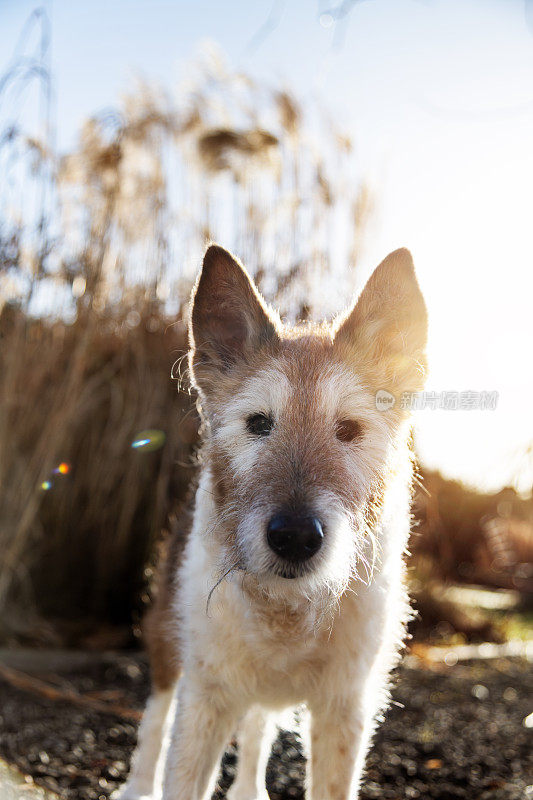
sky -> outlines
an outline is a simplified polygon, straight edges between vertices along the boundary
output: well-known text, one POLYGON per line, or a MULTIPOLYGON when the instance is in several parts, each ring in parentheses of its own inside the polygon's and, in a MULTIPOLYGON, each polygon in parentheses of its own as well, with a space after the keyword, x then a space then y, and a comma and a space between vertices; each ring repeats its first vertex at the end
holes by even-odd
MULTIPOLYGON (((362 258, 361 276, 365 278, 388 251, 403 245, 411 248, 430 315, 430 390, 437 392, 499 392, 496 410, 421 410, 416 413, 417 447, 425 464, 490 491, 512 481, 524 491, 532 486, 531 461, 523 455, 533 440, 533 259, 531 241, 533 218, 533 2, 526 0, 365 0, 354 3, 345 18, 335 20, 337 0, 272 0, 211 2, 96 0, 86 4, 52 0, 44 3, 52 24, 52 55, 59 148, 66 151, 74 142, 81 123, 91 113, 112 105, 137 75, 171 86, 181 79, 203 41, 217 41, 232 65, 273 84, 291 87, 302 101, 317 97, 354 137, 361 173, 376 193, 376 214, 362 258)), ((0 72, 11 56, 21 29, 35 3, 24 0, 0 0, 0 72)))

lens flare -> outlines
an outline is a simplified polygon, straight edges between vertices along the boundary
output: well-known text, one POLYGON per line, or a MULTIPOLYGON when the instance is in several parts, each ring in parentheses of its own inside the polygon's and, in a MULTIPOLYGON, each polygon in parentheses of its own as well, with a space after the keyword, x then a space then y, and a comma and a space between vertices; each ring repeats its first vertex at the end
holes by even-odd
POLYGON ((166 435, 163 431, 155 429, 148 429, 140 432, 136 435, 131 445, 132 448, 143 452, 151 452, 160 449, 164 444, 166 439, 166 435))
POLYGON ((47 491, 51 489, 52 485, 52 483, 50 480, 46 480, 41 483, 41 488, 43 491, 47 491))
POLYGON ((70 471, 70 466, 69 464, 65 462, 61 462, 57 467, 53 469, 53 474, 60 474, 65 475, 69 473, 70 471))

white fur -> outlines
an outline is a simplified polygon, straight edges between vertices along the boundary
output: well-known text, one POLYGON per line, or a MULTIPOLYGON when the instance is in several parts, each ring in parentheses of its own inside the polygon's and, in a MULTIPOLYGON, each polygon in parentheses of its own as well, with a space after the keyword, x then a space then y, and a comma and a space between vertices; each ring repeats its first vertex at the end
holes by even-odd
POLYGON ((265 774, 267 763, 270 753, 273 735, 276 730, 271 717, 260 706, 253 706, 246 714, 240 726, 237 734, 239 743, 238 766, 237 776, 227 795, 227 800, 268 800, 265 784, 265 774))

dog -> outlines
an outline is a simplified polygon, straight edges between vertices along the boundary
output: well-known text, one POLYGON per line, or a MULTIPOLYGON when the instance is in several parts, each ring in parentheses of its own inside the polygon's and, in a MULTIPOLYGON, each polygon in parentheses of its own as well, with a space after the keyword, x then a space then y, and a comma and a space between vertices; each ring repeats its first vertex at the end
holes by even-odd
POLYGON ((273 715, 287 707, 305 705, 310 716, 307 800, 356 800, 366 753, 375 726, 388 701, 389 672, 398 660, 410 611, 404 580, 404 555, 409 535, 412 471, 409 405, 400 398, 422 389, 426 372, 427 312, 408 250, 395 250, 375 270, 354 305, 330 324, 286 326, 265 303, 243 266, 227 251, 213 244, 207 250, 191 300, 189 371, 198 395, 204 430, 200 475, 189 532, 181 529, 171 542, 157 598, 146 624, 153 688, 139 731, 139 742, 129 780, 118 794, 121 800, 160 797, 156 769, 165 738, 168 742, 162 785, 162 800, 204 800, 212 795, 223 750, 236 733, 239 747, 237 776, 227 796, 232 800, 266 800, 265 767, 271 744, 273 715), (376 401, 380 392, 390 399, 384 406, 376 401))

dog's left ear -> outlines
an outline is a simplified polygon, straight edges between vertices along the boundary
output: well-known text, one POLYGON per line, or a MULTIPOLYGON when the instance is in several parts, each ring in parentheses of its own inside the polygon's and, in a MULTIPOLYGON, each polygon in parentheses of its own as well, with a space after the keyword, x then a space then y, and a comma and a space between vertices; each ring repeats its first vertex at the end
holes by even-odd
POLYGON ((205 253, 202 270, 193 292, 189 331, 190 345, 190 366, 193 379, 197 386, 205 391, 215 386, 224 372, 229 372, 237 363, 250 360, 260 347, 277 339, 275 324, 252 280, 242 265, 227 250, 212 244, 205 253))
POLYGON ((368 281, 355 305, 341 321, 335 335, 335 343, 345 351, 347 356, 367 377, 373 389, 383 389, 394 394, 419 391, 423 388, 427 366, 425 351, 427 340, 427 313, 425 303, 416 278, 412 257, 408 249, 399 249, 390 254, 376 269, 368 281))

